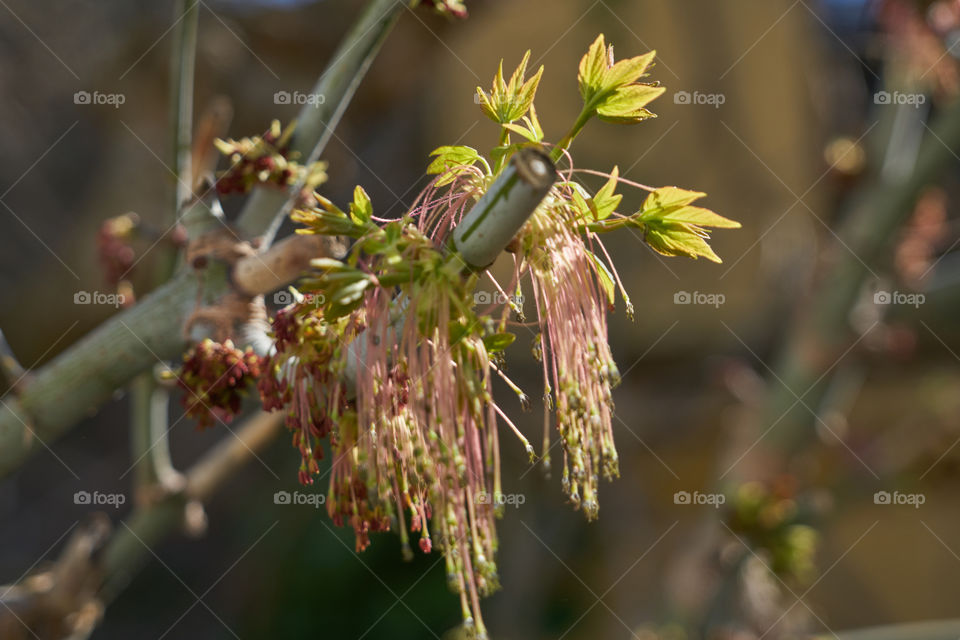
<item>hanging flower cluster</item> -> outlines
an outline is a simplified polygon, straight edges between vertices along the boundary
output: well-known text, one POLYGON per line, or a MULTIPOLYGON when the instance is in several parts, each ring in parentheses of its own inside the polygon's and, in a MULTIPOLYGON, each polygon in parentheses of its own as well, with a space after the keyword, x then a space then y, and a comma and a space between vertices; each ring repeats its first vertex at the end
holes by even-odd
POLYGON ((240 411, 241 403, 247 387, 254 383, 261 373, 261 360, 249 347, 245 350, 237 349, 230 340, 220 343, 206 338, 184 355, 183 364, 177 378, 178 385, 186 392, 181 399, 188 416, 196 419, 198 428, 210 427, 216 422, 229 423, 240 411))
MULTIPOLYGON (((267 374, 259 379, 258 386, 265 410, 288 409, 284 424, 293 432, 293 444, 300 451, 302 459, 299 474, 300 483, 311 484, 313 476, 319 472, 317 461, 323 457, 321 442, 330 432, 335 423, 342 425, 349 421, 355 422, 354 412, 347 407, 345 386, 342 380, 345 366, 344 345, 360 328, 353 318, 344 318, 337 322, 329 323, 318 314, 316 306, 305 303, 301 297, 299 301, 279 311, 273 320, 272 327, 276 350, 264 363, 263 369, 267 374)), ((335 439, 341 430, 332 434, 335 439)))
POLYGON ((217 191, 222 195, 234 193, 247 193, 256 185, 282 189, 302 182, 304 198, 308 198, 315 188, 326 181, 326 162, 316 162, 306 166, 297 162, 298 154, 289 148, 295 124, 291 124, 282 130, 279 120, 273 120, 269 130, 260 136, 246 137, 239 140, 230 139, 226 140, 216 139, 214 143, 219 151, 229 159, 230 167, 218 177, 216 184, 217 191))
POLYGON ((469 146, 446 146, 435 150, 427 173, 436 176, 401 220, 376 219, 368 195, 358 186, 347 212, 318 195, 292 213, 301 233, 348 237, 354 242, 345 260, 314 259, 315 274, 299 285, 310 294, 279 312, 273 322, 276 351, 266 363, 259 385, 265 408, 287 411, 286 423, 301 454, 300 481, 309 484, 318 473, 323 440, 328 438, 332 456, 327 506, 333 521, 353 527, 358 551, 368 546, 371 532, 397 528, 409 555, 408 531, 419 534, 419 547, 429 553, 436 545, 445 555, 449 584, 460 596, 465 624, 477 637, 486 637, 478 600, 497 587, 495 520, 503 502, 498 422, 511 430, 535 462, 534 447, 493 400, 493 379, 499 376, 526 405, 527 395, 502 372, 503 351, 516 339, 513 330, 523 323, 522 288, 527 281, 532 289, 539 328, 534 351, 543 362, 546 429, 541 461, 549 463, 551 423, 556 425, 564 458, 563 487, 572 504, 592 520, 598 515, 598 478, 613 479, 619 471, 611 424, 613 409, 611 390, 620 380, 607 340, 607 316, 619 290, 632 317, 632 307, 599 235, 625 227, 634 228, 659 253, 720 260, 708 245, 706 227, 735 227, 740 225, 691 203, 705 194, 669 187, 654 189, 620 178, 615 167, 595 194, 575 180, 575 174, 596 172, 575 169, 567 149, 590 118, 628 124, 654 116, 644 107, 664 90, 640 81, 654 58, 652 54, 615 62, 601 35, 581 61, 579 79, 585 107, 572 128, 550 152, 553 162, 566 158, 569 165, 507 249, 514 257, 513 281, 502 287, 487 270, 469 268, 452 246, 452 232, 523 148, 548 148, 533 102, 543 68, 526 80, 527 55, 507 82, 500 69, 489 92, 478 89, 484 113, 500 126, 500 141, 487 157, 469 146), (622 183, 651 192, 639 210, 631 214, 618 213, 623 196, 615 192, 622 183), (493 305, 479 305, 473 293, 481 276, 489 277, 502 295, 493 305))

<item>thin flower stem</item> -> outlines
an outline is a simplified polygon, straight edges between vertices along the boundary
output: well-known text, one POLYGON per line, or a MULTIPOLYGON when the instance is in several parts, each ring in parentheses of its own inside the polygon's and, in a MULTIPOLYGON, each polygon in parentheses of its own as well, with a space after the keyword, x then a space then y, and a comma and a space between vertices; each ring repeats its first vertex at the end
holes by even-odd
MULTIPOLYGON (((656 188, 640 183, 629 180, 622 177, 618 177, 617 182, 621 183, 650 192, 656 191, 656 188)), ((571 169, 571 173, 584 173, 603 177, 610 178, 610 174, 599 171, 587 169, 571 169)))

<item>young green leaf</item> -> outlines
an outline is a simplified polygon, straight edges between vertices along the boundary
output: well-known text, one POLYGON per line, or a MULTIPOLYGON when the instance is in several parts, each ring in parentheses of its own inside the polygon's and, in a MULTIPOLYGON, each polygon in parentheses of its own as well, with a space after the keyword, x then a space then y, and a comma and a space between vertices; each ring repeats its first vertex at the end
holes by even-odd
POLYGON ((524 80, 530 55, 529 49, 508 81, 504 80, 502 59, 497 74, 494 78, 490 93, 486 93, 482 88, 477 87, 477 96, 482 110, 487 117, 501 125, 505 125, 520 119, 525 115, 532 105, 544 69, 543 65, 529 80, 524 80))
POLYGON ((690 205, 705 194, 701 192, 690 191, 674 187, 664 187, 655 190, 646 198, 641 209, 631 216, 611 218, 585 224, 583 228, 592 232, 608 232, 624 226, 632 226, 643 230, 645 241, 655 250, 664 255, 673 256, 704 257, 719 264, 720 259, 708 244, 709 234, 706 227, 725 228, 740 228, 740 223, 721 216, 708 209, 690 205))
POLYGON ((603 220, 609 217, 616 209, 619 205, 622 199, 622 195, 614 193, 617 185, 619 174, 619 170, 616 165, 612 171, 609 179, 601 189, 596 193, 592 199, 594 205, 595 215, 597 220, 603 220))
POLYGON ((617 124, 630 124, 657 116, 644 107, 665 92, 665 88, 644 84, 634 84, 618 88, 601 102, 596 108, 596 113, 601 120, 617 124))
POLYGON ((486 162, 475 149, 468 146, 443 146, 436 149, 429 154, 434 157, 427 169, 427 174, 442 174, 441 178, 437 181, 436 186, 443 186, 450 183, 468 167, 473 165, 479 161, 486 167, 486 162))
POLYGON ((693 258, 704 257, 716 263, 723 262, 712 249, 696 227, 682 223, 656 221, 644 226, 644 239, 650 247, 662 255, 671 256, 685 256, 693 258))
POLYGON ((355 188, 353 201, 350 206, 350 215, 352 220, 359 225, 365 225, 369 223, 373 214, 372 205, 368 195, 362 187, 358 185, 355 188))
POLYGON ((594 253, 587 251, 594 264, 598 282, 605 293, 611 306, 615 304, 615 285, 614 280, 610 272, 606 266, 594 253))
POLYGON ((705 227, 728 228, 740 228, 740 223, 721 216, 706 208, 690 206, 691 203, 705 196, 705 193, 686 190, 675 187, 663 187, 654 191, 646 198, 639 219, 642 223, 656 220, 686 223, 705 227))
POLYGON ((590 46, 587 53, 582 57, 579 66, 578 80, 581 94, 585 103, 590 103, 597 94, 604 89, 604 81, 607 65, 607 48, 605 44, 604 35, 600 34, 590 46))

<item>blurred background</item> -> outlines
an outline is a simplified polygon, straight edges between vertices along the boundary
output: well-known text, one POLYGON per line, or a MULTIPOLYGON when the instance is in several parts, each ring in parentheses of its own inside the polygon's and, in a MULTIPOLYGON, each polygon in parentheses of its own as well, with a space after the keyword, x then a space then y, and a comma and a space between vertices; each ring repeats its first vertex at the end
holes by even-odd
MULTIPOLYGON (((620 304, 611 317, 611 342, 624 379, 615 396, 622 478, 601 488, 599 521, 589 524, 563 501, 557 476, 548 477, 504 440, 505 491, 526 497, 501 520, 499 564, 503 588, 483 605, 493 638, 785 637, 956 616, 960 573, 960 521, 956 509, 960 455, 960 274, 956 145, 935 123, 959 118, 950 108, 960 86, 954 44, 960 40, 960 3, 895 0, 684 0, 472 0, 469 20, 448 21, 423 8, 403 14, 324 153, 330 179, 321 193, 343 205, 357 183, 369 191, 378 215, 400 215, 427 183, 428 152, 443 144, 495 147, 498 131, 474 103, 475 87, 489 87, 501 57, 512 70, 527 49, 546 68, 535 103, 548 140, 558 139, 580 111, 576 64, 599 32, 614 44, 618 58, 658 50, 652 76, 669 90, 652 107, 659 117, 630 128, 592 122, 571 148, 577 164, 655 186, 674 185, 707 192, 706 206, 743 224, 743 230, 717 232, 712 243, 724 264, 660 257, 627 232, 610 237, 609 247, 637 311, 631 323, 620 304)), ((172 189, 167 93, 173 10, 172 3, 3 1, 0 10, 0 205, 0 326, 22 364, 38 368, 116 311, 110 306, 73 304, 77 291, 109 291, 98 260, 97 235, 103 220, 131 211, 162 232, 172 189), (81 91, 123 95, 123 104, 76 104, 81 91)), ((324 509, 273 504, 276 490, 297 490, 298 454, 283 437, 207 505, 208 531, 199 539, 176 534, 152 549, 151 559, 108 609, 93 638, 448 638, 461 618, 437 553, 404 563, 396 535, 378 534, 366 553, 353 554, 353 532, 333 527, 324 509)), ((274 102, 275 92, 308 91, 361 6, 346 0, 268 2, 207 0, 201 9, 196 78, 196 118, 232 112, 226 134, 236 138, 265 131, 273 117, 289 123, 298 107, 274 102)), ((128 397, 118 397, 0 484, 0 582, 11 582, 54 558, 69 533, 92 509, 73 500, 77 491, 131 494, 128 397)), ((175 465, 185 467, 225 434, 181 420, 171 434, 175 465)), ((518 340, 510 374, 535 397, 540 386, 538 365, 518 340)), ((532 440, 540 432, 540 402, 525 414, 507 390, 502 403, 532 440)), ((149 252, 132 275, 138 297, 151 289, 149 252)), ((645 193, 626 189, 622 212, 638 209, 645 193)), ((131 509, 131 499, 106 512, 117 528, 131 509)), ((243 204, 237 196, 223 199, 229 217, 243 204)))

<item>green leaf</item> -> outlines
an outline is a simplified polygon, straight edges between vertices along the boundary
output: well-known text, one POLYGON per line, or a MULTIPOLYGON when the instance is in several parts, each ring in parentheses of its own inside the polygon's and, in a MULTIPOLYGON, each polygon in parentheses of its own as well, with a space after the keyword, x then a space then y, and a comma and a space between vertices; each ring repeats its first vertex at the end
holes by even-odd
POLYGON ((574 206, 581 218, 587 220, 596 215, 595 211, 595 207, 591 207, 586 198, 581 194, 579 190, 574 190, 572 198, 574 206))
POLYGON ((427 170, 427 174, 441 174, 453 167, 460 166, 467 166, 472 165, 481 159, 479 153, 474 149, 468 146, 441 146, 431 152, 429 155, 434 158, 427 170))
POLYGON ((657 221, 646 225, 644 234, 644 238, 650 247, 662 255, 671 256, 685 256, 693 258, 703 257, 720 264, 721 260, 698 232, 696 227, 682 223, 657 221))
POLYGON ((646 54, 639 56, 622 60, 616 63, 605 71, 603 79, 604 86, 609 87, 616 87, 636 82, 643 76, 655 57, 657 51, 651 51, 646 54))
POLYGON ((367 225, 371 220, 373 213, 372 204, 368 195, 362 187, 357 185, 354 191, 353 201, 350 206, 350 214, 353 221, 358 224, 363 225, 367 225))
MULTIPOLYGON (((631 216, 601 219, 581 224, 580 229, 596 233, 609 232, 624 226, 633 226, 643 230, 645 240, 655 251, 668 256, 686 256, 694 258, 703 257, 719 263, 720 259, 708 244, 709 234, 706 227, 727 228, 740 228, 740 223, 721 216, 708 209, 694 206, 690 204, 703 197, 704 193, 672 187, 664 187, 655 190, 646 198, 641 209, 631 216)), ((578 199, 576 190, 572 199, 575 207, 582 208, 582 198, 578 199)))
POLYGON ((616 194, 614 192, 618 183, 619 171, 617 166, 615 166, 608 181, 596 194, 592 199, 594 206, 590 208, 594 213, 596 220, 603 220, 609 217, 616 209, 619 205, 622 199, 622 195, 616 194))
POLYGON ((604 89, 604 79, 607 67, 607 61, 608 55, 603 34, 600 34, 591 45, 586 53, 582 58, 579 65, 578 79, 580 91, 585 103, 590 103, 593 98, 604 89))
POLYGON ((483 340, 484 345, 488 353, 492 353, 502 351, 515 341, 516 337, 514 334, 507 332, 503 332, 486 336, 483 340))
POLYGON ((644 202, 639 221, 646 223, 653 220, 684 223, 705 227, 729 228, 733 229, 741 227, 740 223, 721 216, 706 208, 690 206, 691 203, 705 196, 705 193, 686 190, 675 187, 662 187, 651 193, 644 202))
POLYGON ((524 80, 531 52, 528 50, 508 81, 503 80, 503 61, 501 60, 489 94, 481 88, 477 88, 478 101, 485 115, 496 122, 503 125, 511 123, 519 119, 525 115, 532 105, 544 69, 542 65, 531 78, 524 80))
POLYGON ((443 146, 432 151, 430 155, 435 157, 427 169, 427 174, 446 174, 436 182, 436 186, 443 186, 450 183, 468 167, 483 159, 475 149, 467 146, 443 146))
POLYGON ((621 124, 630 124, 657 116, 643 107, 665 92, 665 88, 643 84, 633 84, 617 88, 597 105, 596 110, 598 116, 601 120, 621 124))
POLYGON ((596 268, 595 271, 599 283, 602 289, 606 293, 610 306, 614 305, 615 301, 615 283, 613 278, 606 266, 594 253, 587 251, 596 268))
POLYGON ((523 121, 526 126, 522 126, 509 123, 501 126, 522 136, 530 142, 537 144, 542 143, 544 136, 543 131, 539 122, 534 105, 530 104, 529 116, 523 116, 523 121))
POLYGON ((525 127, 510 123, 501 125, 506 129, 520 135, 529 141, 535 143, 540 141, 536 139, 535 134, 525 127))

